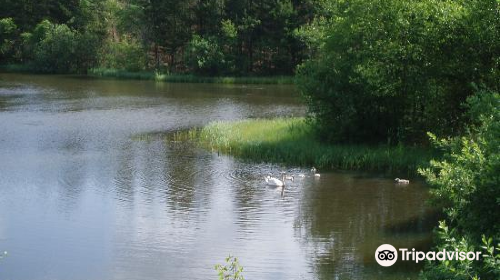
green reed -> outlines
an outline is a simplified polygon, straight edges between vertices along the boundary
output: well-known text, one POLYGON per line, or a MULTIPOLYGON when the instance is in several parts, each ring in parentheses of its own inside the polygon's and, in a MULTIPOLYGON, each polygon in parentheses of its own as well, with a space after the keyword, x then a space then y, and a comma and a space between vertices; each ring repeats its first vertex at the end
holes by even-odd
POLYGON ((362 145, 334 144, 322 143, 316 139, 312 127, 302 118, 280 118, 276 119, 255 119, 230 122, 213 122, 200 130, 196 134, 201 144, 207 148, 251 160, 265 162, 271 162, 303 166, 314 166, 318 168, 329 169, 356 170, 371 171, 410 176, 416 175, 417 168, 427 166, 430 159, 436 156, 431 150, 419 147, 395 146, 380 145, 376 146, 362 145))

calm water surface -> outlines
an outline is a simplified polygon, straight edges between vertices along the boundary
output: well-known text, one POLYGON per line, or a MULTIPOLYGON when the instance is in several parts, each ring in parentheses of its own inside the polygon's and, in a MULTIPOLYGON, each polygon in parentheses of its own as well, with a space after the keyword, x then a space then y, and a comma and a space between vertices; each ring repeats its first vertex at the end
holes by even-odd
POLYGON ((425 248, 429 243, 429 211, 426 206, 427 190, 422 184, 414 183, 408 186, 396 186, 390 179, 351 173, 323 173, 320 179, 309 177, 291 182, 282 198, 279 191, 265 186, 262 179, 265 174, 285 170, 298 173, 307 171, 273 165, 249 163, 199 149, 190 144, 167 141, 165 134, 176 130, 201 126, 213 120, 230 120, 247 118, 304 115, 305 108, 292 88, 287 86, 233 86, 202 84, 171 84, 137 81, 93 80, 76 77, 0 74, 0 250, 9 252, 8 257, 0 261, 0 279, 21 280, 55 279, 68 280, 146 279, 217 279, 213 266, 230 254, 238 256, 247 279, 415 279, 420 268, 414 265, 396 265, 390 268, 380 268, 374 259, 374 250, 384 242, 403 247, 425 248))

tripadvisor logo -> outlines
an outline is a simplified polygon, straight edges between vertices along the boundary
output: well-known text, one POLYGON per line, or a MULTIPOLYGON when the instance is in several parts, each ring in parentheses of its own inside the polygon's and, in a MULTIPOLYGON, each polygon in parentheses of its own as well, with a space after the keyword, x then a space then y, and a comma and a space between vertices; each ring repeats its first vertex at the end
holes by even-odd
MULTIPOLYGON (((465 252, 456 250, 454 251, 448 251, 444 249, 441 251, 436 252, 432 251, 427 252, 417 251, 416 252, 414 248, 410 250, 406 248, 399 248, 399 252, 401 257, 401 261, 412 261, 416 263, 420 261, 428 260, 432 261, 439 260, 437 261, 453 260, 462 261, 467 260, 471 261, 473 260, 478 261, 481 254, 481 252, 465 252)), ((389 244, 383 244, 378 247, 375 252, 375 258, 378 264, 382 266, 387 267, 392 266, 398 259, 398 250, 393 246, 389 244)))
POLYGON ((375 258, 379 265, 386 267, 391 266, 397 261, 398 257, 398 253, 396 249, 396 248, 389 244, 384 244, 380 246, 376 250, 375 254, 375 258))

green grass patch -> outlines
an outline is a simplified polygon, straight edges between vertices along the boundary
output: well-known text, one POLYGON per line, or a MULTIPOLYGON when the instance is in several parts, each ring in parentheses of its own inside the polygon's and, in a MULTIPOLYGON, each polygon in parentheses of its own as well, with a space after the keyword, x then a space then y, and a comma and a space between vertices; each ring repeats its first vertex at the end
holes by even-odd
POLYGON ((131 71, 103 68, 96 68, 88 70, 88 75, 94 77, 125 79, 131 79, 152 80, 164 82, 181 83, 210 83, 233 84, 294 84, 294 76, 283 76, 261 77, 210 77, 187 74, 164 74, 152 71, 130 72, 131 71))
POLYGON ((35 72, 33 67, 31 65, 25 64, 3 64, 5 65, 0 65, 0 71, 4 72, 23 73, 35 72))
POLYGON ((303 166, 313 166, 324 169, 358 170, 382 172, 388 174, 392 174, 412 176, 416 175, 417 168, 427 166, 429 161, 436 156, 431 150, 417 147, 395 146, 342 145, 338 144, 325 144, 315 139, 312 127, 302 118, 280 118, 276 119, 255 119, 230 122, 213 122, 198 131, 198 139, 204 147, 239 157, 256 161, 272 162, 303 166))

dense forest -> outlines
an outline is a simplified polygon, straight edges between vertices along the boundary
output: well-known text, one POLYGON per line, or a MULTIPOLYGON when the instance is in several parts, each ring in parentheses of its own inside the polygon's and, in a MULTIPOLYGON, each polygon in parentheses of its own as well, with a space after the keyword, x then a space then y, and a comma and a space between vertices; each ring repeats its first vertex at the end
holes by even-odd
POLYGON ((324 11, 319 0, 240 1, 232 0, 189 0, 185 1, 153 0, 45 0, 41 1, 21 0, 2 0, 0 14, 1 64, 14 63, 31 64, 37 71, 62 73, 73 72, 86 72, 89 68, 98 67, 138 71, 148 69, 158 69, 168 72, 187 72, 206 75, 262 75, 293 74, 296 66, 309 56, 310 50, 300 28, 322 15, 324 11))

